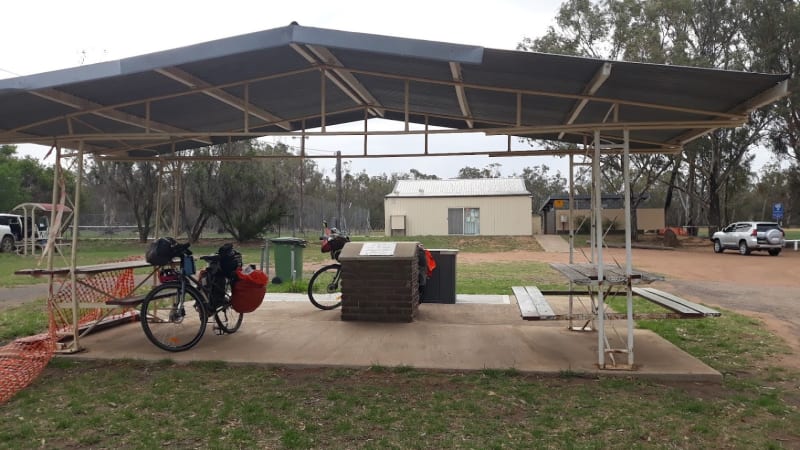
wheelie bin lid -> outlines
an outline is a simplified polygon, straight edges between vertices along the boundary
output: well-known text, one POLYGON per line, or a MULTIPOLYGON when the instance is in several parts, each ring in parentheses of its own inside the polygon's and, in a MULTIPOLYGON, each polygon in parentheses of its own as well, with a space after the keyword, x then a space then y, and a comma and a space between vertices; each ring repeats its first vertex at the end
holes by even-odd
POLYGON ((300 247, 306 247, 307 241, 303 239, 292 237, 279 237, 277 238, 270 238, 270 242, 277 244, 284 245, 290 245, 300 247))

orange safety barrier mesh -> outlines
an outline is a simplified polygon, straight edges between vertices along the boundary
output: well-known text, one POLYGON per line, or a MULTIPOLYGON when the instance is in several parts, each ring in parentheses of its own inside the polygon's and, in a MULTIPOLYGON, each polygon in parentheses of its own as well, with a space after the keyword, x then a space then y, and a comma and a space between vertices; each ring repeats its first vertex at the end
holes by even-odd
MULTIPOLYGON (((76 285, 76 297, 81 306, 90 305, 95 302, 99 307, 81 307, 78 322, 80 327, 100 318, 104 311, 101 307, 109 297, 109 294, 118 297, 125 297, 133 291, 134 285, 133 269, 128 269, 99 273, 83 279, 76 285)), ((71 280, 65 280, 49 301, 49 311, 54 324, 57 334, 72 333, 73 328, 73 306, 71 280)))
POLYGON ((4 403, 14 395, 35 380, 50 360, 55 350, 55 340, 49 332, 37 335, 18 339, 0 349, 0 403, 4 403))
MULTIPOLYGON (((48 332, 18 339, 0 348, 0 403, 4 403, 35 380, 50 361, 56 349, 56 345, 60 338, 72 336, 74 328, 72 306, 71 282, 68 280, 61 283, 47 302, 49 320, 48 332)), ((124 297, 130 295, 134 288, 134 277, 132 268, 116 271, 100 273, 82 279, 76 286, 76 295, 79 302, 83 305, 94 303, 103 304, 108 298, 107 292, 116 297, 124 297)), ((79 327, 83 327, 101 318, 105 310, 98 307, 81 307, 79 317, 79 327)))

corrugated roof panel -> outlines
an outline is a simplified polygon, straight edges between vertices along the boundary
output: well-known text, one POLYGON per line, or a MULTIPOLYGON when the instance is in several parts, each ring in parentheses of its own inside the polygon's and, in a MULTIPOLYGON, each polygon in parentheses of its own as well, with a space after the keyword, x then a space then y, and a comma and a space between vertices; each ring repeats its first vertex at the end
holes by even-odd
MULTIPOLYGON (((105 63, 0 80, 0 143, 61 141, 67 149, 75 147, 80 140, 91 144, 91 152, 135 156, 147 118, 158 122, 153 128, 171 131, 161 131, 161 142, 174 142, 174 149, 194 148, 204 142, 196 138, 210 132, 215 142, 244 139, 244 111, 254 111, 249 126, 254 137, 363 120, 365 109, 383 111, 385 118, 464 130, 478 126, 490 133, 558 139, 559 133, 550 127, 565 125, 589 83, 607 62, 604 60, 478 47, 293 25, 105 63), (70 136, 66 120, 93 122, 103 126, 70 136), (273 125, 255 128, 271 115, 283 120, 280 127, 273 125), (137 134, 113 135, 136 123, 137 134), (453 67, 460 69, 463 84, 453 75, 453 67), (111 118, 110 122, 93 120, 92 116, 111 118), (518 116, 523 129, 514 128, 518 116), (184 130, 194 131, 198 136, 188 136, 184 130), (324 98, 321 79, 326 76, 324 98)), ((629 121, 637 125, 630 130, 636 148, 668 147, 720 126, 734 126, 744 120, 748 111, 785 95, 787 76, 611 61, 610 75, 574 122, 575 124, 601 123, 612 105, 618 104, 620 125, 629 121)), ((582 143, 587 127, 570 131, 560 140, 582 143)), ((618 141, 619 131, 603 130, 601 139, 618 141)), ((154 147, 161 154, 173 150, 173 143, 154 147)))
POLYGON ((530 196, 522 178, 482 178, 480 179, 456 179, 434 180, 399 180, 392 192, 385 197, 464 197, 487 196, 530 196))

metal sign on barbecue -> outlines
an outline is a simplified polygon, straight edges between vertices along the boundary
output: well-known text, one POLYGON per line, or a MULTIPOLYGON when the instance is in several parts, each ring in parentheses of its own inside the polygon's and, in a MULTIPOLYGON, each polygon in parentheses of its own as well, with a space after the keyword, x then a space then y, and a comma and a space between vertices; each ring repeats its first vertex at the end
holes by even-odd
POLYGON ((363 244, 359 255, 364 256, 390 256, 394 255, 396 244, 395 242, 368 242, 363 244))
POLYGON ((773 208, 772 215, 774 219, 778 220, 783 218, 784 216, 784 211, 783 204, 781 203, 774 203, 773 208))

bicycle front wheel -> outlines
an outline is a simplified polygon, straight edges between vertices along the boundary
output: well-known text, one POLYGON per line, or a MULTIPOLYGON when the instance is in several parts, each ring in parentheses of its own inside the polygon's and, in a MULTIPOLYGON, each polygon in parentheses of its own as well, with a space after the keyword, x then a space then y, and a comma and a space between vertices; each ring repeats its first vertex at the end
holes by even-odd
POLYGON ((170 282, 156 287, 148 294, 142 304, 140 318, 145 335, 156 346, 166 351, 177 352, 187 350, 197 344, 204 334, 208 317, 202 302, 202 295, 196 290, 188 285, 182 293, 180 283, 170 282))
POLYGON ((312 304, 318 308, 324 310, 329 310, 337 308, 341 305, 341 264, 332 264, 323 267, 314 273, 309 282, 308 289, 308 295, 312 304))

